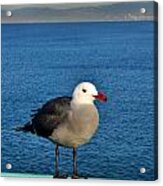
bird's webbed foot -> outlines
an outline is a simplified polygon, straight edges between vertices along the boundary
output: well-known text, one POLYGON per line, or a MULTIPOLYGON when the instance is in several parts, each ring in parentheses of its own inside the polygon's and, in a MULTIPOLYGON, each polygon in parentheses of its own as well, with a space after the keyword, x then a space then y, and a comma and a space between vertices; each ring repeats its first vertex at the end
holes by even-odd
POLYGON ((74 174, 72 175, 72 179, 79 179, 80 177, 78 175, 74 174))
POLYGON ((71 178, 74 179, 88 179, 88 178, 84 176, 80 176, 77 174, 73 174, 71 178))
POLYGON ((53 178, 56 179, 54 178, 59 179, 67 179, 68 177, 68 175, 66 174, 61 174, 57 173, 55 174, 54 174, 53 178))

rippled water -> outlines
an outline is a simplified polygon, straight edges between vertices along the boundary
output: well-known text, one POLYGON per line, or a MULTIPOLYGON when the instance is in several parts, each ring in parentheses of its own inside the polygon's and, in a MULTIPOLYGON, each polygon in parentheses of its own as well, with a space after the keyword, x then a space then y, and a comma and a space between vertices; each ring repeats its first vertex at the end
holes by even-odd
MULTIPOLYGON (((2 172, 26 173, 49 174, 53 174, 54 164, 54 145, 45 139, 30 134, 18 133, 13 130, 14 127, 27 122, 30 118, 31 109, 39 107, 46 101, 51 98, 64 95, 71 95, 73 89, 76 84, 83 81, 92 81, 97 87, 97 88, 108 94, 109 100, 106 104, 101 103, 97 103, 100 113, 100 126, 95 136, 89 144, 81 146, 78 150, 78 164, 79 174, 90 177, 98 177, 112 179, 130 179, 153 180, 156 171, 154 161, 155 156, 154 151, 154 123, 155 119, 154 106, 154 48, 153 33, 154 25, 152 22, 119 22, 115 23, 85 23, 39 24, 18 24, 2 25, 2 172), (12 170, 6 170, 5 166, 8 162, 12 163, 12 170), (146 168, 146 174, 141 174, 139 170, 141 166, 146 168)), ((71 174, 72 170, 72 149, 60 148, 61 157, 60 162, 60 167, 61 171, 71 174)))

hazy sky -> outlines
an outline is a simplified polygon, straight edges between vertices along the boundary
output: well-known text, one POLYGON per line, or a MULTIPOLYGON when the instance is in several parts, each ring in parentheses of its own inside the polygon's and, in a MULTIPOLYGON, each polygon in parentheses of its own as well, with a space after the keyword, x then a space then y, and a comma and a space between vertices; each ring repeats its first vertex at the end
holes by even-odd
POLYGON ((91 7, 98 7, 100 5, 108 5, 115 4, 115 2, 105 2, 101 3, 68 3, 52 4, 28 4, 12 5, 1 5, 3 6, 2 8, 6 10, 8 9, 12 10, 17 9, 31 7, 29 8, 33 7, 40 8, 44 7, 56 9, 71 9, 76 8, 91 7))

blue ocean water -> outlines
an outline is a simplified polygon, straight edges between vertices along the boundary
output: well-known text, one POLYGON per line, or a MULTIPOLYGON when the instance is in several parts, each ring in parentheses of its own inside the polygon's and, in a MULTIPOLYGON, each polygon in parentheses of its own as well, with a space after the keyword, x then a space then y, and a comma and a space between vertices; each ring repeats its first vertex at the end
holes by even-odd
MULTIPOLYGON (((108 103, 96 103, 100 113, 100 125, 96 134, 89 144, 81 146, 78 150, 78 170, 80 175, 91 177, 98 177, 112 179, 122 179, 153 180, 155 175, 154 132, 155 115, 154 102, 154 22, 116 22, 109 23, 105 22, 103 23, 66 23, 44 24, 3 24, 2 27, 2 172, 26 173, 47 174, 53 174, 54 168, 54 150, 55 146, 47 140, 30 134, 19 133, 14 131, 14 127, 18 126, 25 123, 30 119, 31 109, 39 107, 48 100, 55 97, 66 95, 71 96, 74 87, 80 82, 89 81, 95 84, 97 89, 101 90, 107 94, 109 98, 108 103), (6 163, 12 163, 12 170, 6 170, 6 163), (142 174, 139 170, 142 166, 146 168, 146 173, 142 174)), ((72 169, 72 149, 60 148, 60 170, 71 175, 72 169)))

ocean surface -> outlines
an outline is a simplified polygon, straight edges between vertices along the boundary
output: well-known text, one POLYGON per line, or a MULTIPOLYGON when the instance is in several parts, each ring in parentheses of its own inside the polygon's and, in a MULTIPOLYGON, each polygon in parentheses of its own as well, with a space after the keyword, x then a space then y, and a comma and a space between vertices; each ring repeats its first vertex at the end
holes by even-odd
MULTIPOLYGON (((74 87, 80 82, 89 81, 95 84, 98 90, 105 92, 109 98, 107 103, 96 103, 100 113, 100 124, 97 132, 93 139, 89 143, 78 148, 78 171, 80 175, 91 177, 114 179, 122 179, 153 180, 155 175, 154 132, 155 117, 154 100, 154 22, 102 22, 100 23, 66 23, 44 24, 2 24, 2 172, 10 173, 20 173, 53 175, 54 169, 54 152, 55 146, 47 140, 28 133, 15 132, 14 128, 25 123, 30 120, 31 110, 39 107, 48 100, 55 97, 64 95, 71 96, 74 87), (6 163, 12 163, 12 170, 6 170, 6 163), (144 174, 140 173, 140 167, 145 167, 146 171, 144 174)), ((71 175, 72 171, 72 149, 60 147, 60 171, 71 175)))

